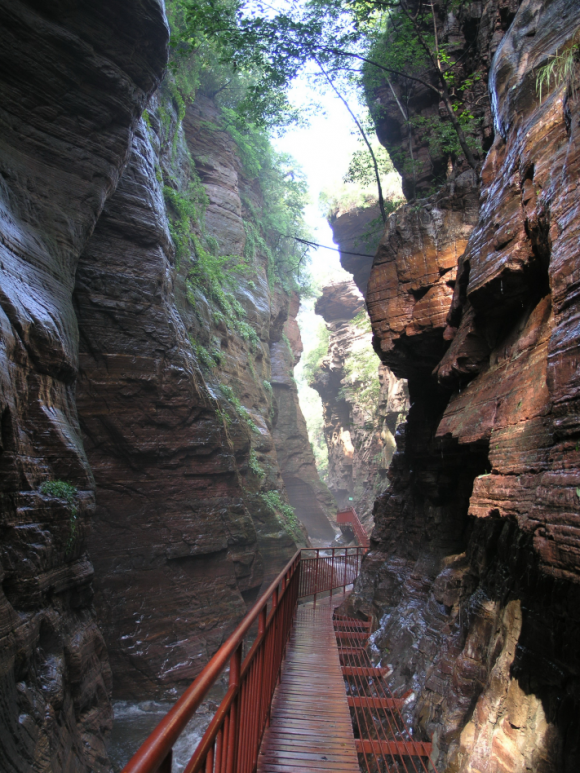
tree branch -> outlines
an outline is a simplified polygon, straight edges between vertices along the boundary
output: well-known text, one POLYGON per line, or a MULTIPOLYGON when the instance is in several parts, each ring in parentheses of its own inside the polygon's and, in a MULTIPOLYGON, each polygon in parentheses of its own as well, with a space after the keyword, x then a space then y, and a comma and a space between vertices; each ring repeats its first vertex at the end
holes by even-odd
POLYGON ((339 91, 330 77, 318 59, 314 56, 314 60, 330 85, 336 94, 343 103, 351 116, 357 127, 367 147, 372 159, 378 191, 379 206, 383 222, 386 224, 387 218, 385 210, 384 201, 380 179, 380 174, 376 158, 364 129, 346 100, 339 91))

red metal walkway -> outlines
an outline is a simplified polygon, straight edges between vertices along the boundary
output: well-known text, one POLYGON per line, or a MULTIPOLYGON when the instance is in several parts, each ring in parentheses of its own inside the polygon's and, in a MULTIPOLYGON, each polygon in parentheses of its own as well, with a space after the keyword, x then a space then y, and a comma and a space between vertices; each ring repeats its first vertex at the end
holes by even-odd
POLYGON ((343 593, 333 597, 319 600, 315 606, 312 602, 299 605, 281 674, 281 679, 273 698, 270 725, 264 735, 258 760, 258 773, 304 773, 308 771, 335 771, 339 773, 359 773, 357 752, 333 623, 333 611, 344 599, 343 593))
POLYGON ((229 662, 229 688, 183 773, 321 773, 333 771, 340 773, 430 773, 435 770, 430 758, 432 744, 415 740, 401 713, 404 699, 393 696, 387 686, 388 669, 374 666, 366 649, 373 622, 336 615, 335 608, 343 601, 345 589, 357 578, 364 548, 299 551, 124 768, 122 773, 172 773, 172 747, 229 662), (344 591, 329 598, 318 595, 339 588, 344 591), (312 597, 314 602, 298 603, 312 597))

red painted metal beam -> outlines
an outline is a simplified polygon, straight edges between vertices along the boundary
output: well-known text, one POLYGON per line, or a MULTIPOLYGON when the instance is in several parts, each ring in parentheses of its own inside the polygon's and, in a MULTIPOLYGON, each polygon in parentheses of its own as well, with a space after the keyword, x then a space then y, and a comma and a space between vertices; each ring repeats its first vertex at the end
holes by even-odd
POLYGON ((367 534, 353 506, 344 510, 337 512, 337 523, 341 523, 348 524, 352 527, 360 546, 368 549, 370 542, 367 534))
MULTIPOLYGON (((278 587, 283 584, 282 595, 287 587, 285 578, 299 569, 300 551, 298 551, 285 568, 242 621, 229 638, 215 654, 197 678, 181 697, 125 767, 122 773, 157 773, 169 755, 175 743, 197 709, 248 633, 251 627, 273 596, 278 596, 278 587)), ((231 695, 229 703, 234 700, 231 695)))
POLYGON ((404 702, 402 699, 390 698, 383 698, 368 696, 350 696, 347 698, 349 706, 354 707, 377 709, 382 708, 391 710, 400 708, 404 702))
POLYGON ((389 675, 391 669, 382 667, 348 666, 342 665, 343 676, 353 676, 376 677, 384 677, 389 675))
POLYGON ((428 742, 404 741, 391 741, 363 739, 355 739, 357 752, 371 754, 379 756, 408 756, 429 757, 432 750, 432 744, 428 742))

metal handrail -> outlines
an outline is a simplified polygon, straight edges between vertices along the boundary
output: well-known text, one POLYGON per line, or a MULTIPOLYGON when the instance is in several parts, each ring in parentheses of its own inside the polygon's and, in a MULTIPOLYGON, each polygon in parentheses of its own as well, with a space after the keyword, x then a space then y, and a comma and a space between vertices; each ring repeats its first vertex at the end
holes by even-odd
POLYGON ((358 574, 364 551, 360 548, 330 548, 298 551, 185 692, 123 769, 122 773, 171 773, 173 746, 229 662, 230 666, 228 690, 193 755, 183 773, 195 773, 202 770, 208 773, 252 773, 256 768, 259 749, 269 715, 272 700, 299 598, 313 595, 351 584, 358 574), (257 620, 258 624, 257 635, 246 657, 242 660, 244 640, 257 620), (300 554, 316 551, 315 560, 300 554))

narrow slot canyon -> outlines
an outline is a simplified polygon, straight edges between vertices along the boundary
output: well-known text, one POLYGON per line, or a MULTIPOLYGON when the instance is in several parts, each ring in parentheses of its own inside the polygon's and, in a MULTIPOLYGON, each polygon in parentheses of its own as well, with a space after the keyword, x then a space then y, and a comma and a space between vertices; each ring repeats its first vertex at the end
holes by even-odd
POLYGON ((320 773, 331 770, 388 773, 574 773, 580 769, 580 7, 577 0, 270 0, 57 0, 0 0, 0 597, 0 772, 8 773, 320 773))

